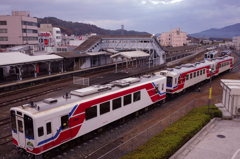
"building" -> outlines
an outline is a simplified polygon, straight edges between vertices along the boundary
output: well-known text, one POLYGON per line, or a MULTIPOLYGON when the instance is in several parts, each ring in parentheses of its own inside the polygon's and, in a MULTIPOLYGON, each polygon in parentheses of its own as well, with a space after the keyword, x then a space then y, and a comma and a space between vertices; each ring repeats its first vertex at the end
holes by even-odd
POLYGON ((10 48, 10 47, 22 45, 29 44, 34 46, 34 51, 38 50, 38 35, 37 18, 30 17, 30 12, 24 11, 12 11, 12 15, 0 15, 0 48, 10 48))
POLYGON ((172 47, 181 46, 185 46, 183 45, 187 44, 187 33, 183 32, 181 32, 181 28, 176 28, 178 29, 171 29, 171 32, 165 33, 163 32, 160 37, 160 44, 163 46, 174 46, 172 47))
POLYGON ((240 36, 235 36, 237 37, 233 37, 232 41, 234 46, 235 46, 236 51, 237 50, 240 50, 240 36))
POLYGON ((52 37, 52 42, 51 40, 52 46, 50 46, 56 48, 56 47, 60 45, 61 45, 62 40, 61 36, 61 32, 60 28, 56 27, 52 27, 52 24, 40 24, 40 28, 38 28, 38 32, 40 33, 41 32, 50 32, 52 37))
POLYGON ((53 47, 54 45, 52 38, 52 36, 50 32, 39 32, 38 35, 39 47, 39 51, 45 51, 45 47, 53 47))
POLYGON ((192 36, 187 36, 188 45, 189 44, 200 44, 200 40, 198 38, 190 37, 192 36))

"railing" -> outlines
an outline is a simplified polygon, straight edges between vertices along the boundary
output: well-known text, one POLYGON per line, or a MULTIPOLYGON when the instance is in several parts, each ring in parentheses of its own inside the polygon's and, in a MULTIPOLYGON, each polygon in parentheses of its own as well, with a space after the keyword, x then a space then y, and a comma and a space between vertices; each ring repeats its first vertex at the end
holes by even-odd
MULTIPOLYGON (((191 102, 184 106, 165 118, 150 127, 139 134, 133 137, 127 141, 115 148, 98 158, 105 159, 117 159, 122 157, 133 150, 147 142, 149 139, 156 135, 186 114, 194 108, 204 106, 208 104, 208 98, 201 98, 203 99, 198 99, 191 102)), ((212 105, 221 102, 222 96, 213 96, 210 103, 212 105)))
POLYGON ((73 77, 73 84, 76 84, 84 86, 89 86, 89 78, 85 78, 74 76, 73 77))

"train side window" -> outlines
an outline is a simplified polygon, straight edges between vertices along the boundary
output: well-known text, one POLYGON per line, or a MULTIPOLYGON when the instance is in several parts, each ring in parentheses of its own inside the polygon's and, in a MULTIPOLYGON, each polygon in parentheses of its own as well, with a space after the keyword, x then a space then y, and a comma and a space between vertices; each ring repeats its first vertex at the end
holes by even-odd
POLYGON ((100 104, 100 115, 104 114, 110 111, 110 101, 107 101, 107 102, 100 104))
POLYGON ((162 84, 162 90, 164 90, 164 84, 162 84))
POLYGON ((183 76, 183 83, 185 80, 185 76, 183 76))
POLYGON ((197 71, 197 76, 199 76, 199 71, 197 71))
POLYGON ((18 128, 19 132, 23 133, 23 126, 22 121, 18 120, 18 128))
POLYGON ((177 78, 175 78, 175 85, 177 82, 177 78))
POLYGON ((196 72, 194 72, 194 77, 196 77, 196 72))
POLYGON ((93 106, 89 108, 85 109, 85 119, 88 120, 92 118, 97 117, 97 106, 95 106, 97 105, 93 106))
POLYGON ((192 79, 192 73, 190 73, 190 79, 192 79))
POLYGON ((188 80, 189 79, 189 75, 186 75, 186 80, 188 80))
POLYGON ((178 84, 180 81, 180 77, 178 77, 178 84))
POLYGON ((130 93, 129 95, 124 96, 124 106, 125 106, 131 103, 132 102, 132 98, 130 93))
POLYGON ((40 137, 44 135, 44 133, 43 129, 44 131, 43 127, 39 127, 38 130, 38 137, 40 137))
POLYGON ((203 74, 205 74, 205 69, 203 69, 203 74))
POLYGON ((12 129, 16 134, 17 130, 16 121, 15 111, 11 111, 11 123, 12 129))
POLYGON ((202 75, 202 70, 200 70, 200 75, 202 75))
POLYGON ((121 99, 121 97, 113 100, 112 101, 112 108, 113 110, 117 109, 121 107, 121 102, 122 104, 121 99))
POLYGON ((64 130, 68 128, 69 126, 68 115, 64 115, 66 116, 62 116, 61 119, 61 124, 62 130, 64 130))
POLYGON ((133 101, 135 102, 141 100, 141 92, 139 90, 137 93, 136 91, 133 95, 133 99, 134 97, 133 101))
POLYGON ((48 122, 46 125, 47 131, 47 135, 50 134, 51 134, 51 122, 48 122))
POLYGON ((158 86, 156 86, 155 90, 155 94, 157 94, 159 89, 158 90, 158 86))

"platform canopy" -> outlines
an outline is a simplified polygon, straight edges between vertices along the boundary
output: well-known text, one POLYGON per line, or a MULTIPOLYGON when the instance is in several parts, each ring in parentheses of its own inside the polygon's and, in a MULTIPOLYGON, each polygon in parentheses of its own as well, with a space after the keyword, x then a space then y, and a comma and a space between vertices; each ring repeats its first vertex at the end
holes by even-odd
POLYGON ((137 58, 148 57, 151 55, 142 51, 130 51, 128 52, 122 52, 115 54, 109 57, 114 58, 120 58, 118 57, 130 59, 137 58))
POLYGON ((2 52, 4 53, 0 53, 0 67, 7 66, 21 65, 26 64, 41 62, 45 62, 58 60, 62 60, 64 58, 56 55, 47 55, 31 56, 24 54, 20 52, 2 52))

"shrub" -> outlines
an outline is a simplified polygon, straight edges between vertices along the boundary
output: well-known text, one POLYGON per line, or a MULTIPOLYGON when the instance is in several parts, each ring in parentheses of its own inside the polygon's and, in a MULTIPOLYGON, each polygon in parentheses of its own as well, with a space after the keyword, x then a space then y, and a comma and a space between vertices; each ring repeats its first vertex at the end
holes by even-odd
POLYGON ((123 159, 134 159, 138 158, 145 159, 143 158, 150 159, 148 158, 161 159, 165 159, 170 157, 189 140, 207 124, 211 119, 211 118, 218 117, 222 117, 222 112, 216 107, 212 105, 211 104, 209 111, 209 115, 207 114, 208 110, 207 106, 196 108, 192 110, 187 114, 167 128, 149 140, 143 145, 139 147, 122 158, 123 159))

